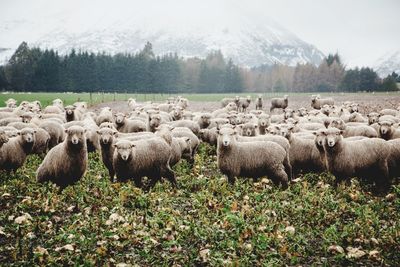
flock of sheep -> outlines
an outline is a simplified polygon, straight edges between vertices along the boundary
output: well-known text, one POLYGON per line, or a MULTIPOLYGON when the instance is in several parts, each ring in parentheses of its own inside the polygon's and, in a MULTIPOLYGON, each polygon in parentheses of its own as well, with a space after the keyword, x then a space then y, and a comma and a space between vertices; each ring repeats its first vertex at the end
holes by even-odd
POLYGON ((161 178, 166 178, 175 188, 178 184, 172 167, 184 158, 193 166, 199 143, 204 142, 217 147, 217 160, 220 171, 227 176, 229 182, 234 183, 236 177, 268 177, 276 184, 286 188, 289 181, 305 172, 331 172, 336 178, 336 182, 347 181, 354 176, 374 184, 379 192, 387 192, 393 178, 400 176, 400 131, 397 127, 400 121, 400 111, 386 108, 377 113, 360 114, 357 103, 347 102, 336 106, 332 98, 322 98, 318 95, 311 96, 311 108, 303 107, 297 110, 288 108, 288 95, 282 98, 272 98, 269 115, 265 110, 264 100, 259 95, 253 104, 251 97, 225 98, 221 100, 221 108, 210 112, 190 112, 188 100, 182 97, 170 98, 164 103, 138 103, 133 99, 128 100, 129 113, 115 112, 107 106, 96 112, 89 110, 85 102, 79 102, 65 107, 62 100, 56 99, 53 104, 43 108, 39 101, 30 102, 24 101, 19 104, 13 99, 6 101, 6 107, 0 109, 0 169, 10 172, 15 171, 24 164, 27 154, 38 154, 44 158, 37 171, 37 182, 51 181, 62 188, 75 183, 84 175, 88 165, 88 152, 99 151, 112 181, 124 181, 131 180, 139 187, 144 187, 142 178, 147 177, 149 181, 147 188, 154 186, 161 178))

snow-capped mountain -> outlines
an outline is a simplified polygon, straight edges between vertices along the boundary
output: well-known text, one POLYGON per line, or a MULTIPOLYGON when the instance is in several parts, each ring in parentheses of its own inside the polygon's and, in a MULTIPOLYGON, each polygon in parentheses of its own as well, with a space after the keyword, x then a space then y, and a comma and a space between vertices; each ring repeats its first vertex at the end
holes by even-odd
MULTIPOLYGON (((61 54, 68 53, 72 48, 97 52, 103 51, 113 54, 120 52, 136 52, 143 48, 147 41, 152 43, 155 54, 176 53, 180 56, 187 57, 204 57, 213 50, 221 50, 225 57, 230 58, 240 65, 253 66, 264 64, 270 65, 276 63, 295 65, 299 63, 308 63, 319 64, 324 56, 316 47, 304 41, 277 23, 263 16, 255 16, 233 5, 224 6, 225 13, 221 14, 199 4, 194 12, 186 14, 193 6, 181 7, 185 12, 180 9, 174 12, 166 13, 167 6, 150 11, 124 10, 113 8, 98 10, 88 20, 85 5, 78 10, 44 16, 33 21, 28 19, 22 20, 0 20, 0 42, 0 46, 13 49, 0 51, 0 59, 9 58, 17 46, 23 41, 27 41, 29 45, 57 49, 61 54)), ((185 4, 181 2, 180 6, 185 4)))
POLYGON ((400 50, 395 52, 389 53, 383 56, 379 59, 377 61, 375 64, 375 69, 381 77, 386 77, 387 75, 392 73, 393 71, 399 74, 400 74, 400 50))

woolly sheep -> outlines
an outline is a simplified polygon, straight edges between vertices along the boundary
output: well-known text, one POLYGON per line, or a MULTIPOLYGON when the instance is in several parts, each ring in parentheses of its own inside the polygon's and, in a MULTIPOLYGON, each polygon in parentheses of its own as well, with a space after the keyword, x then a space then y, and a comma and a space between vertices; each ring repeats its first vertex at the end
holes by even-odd
POLYGON ((249 96, 245 97, 247 98, 240 97, 239 100, 238 106, 238 110, 242 112, 246 112, 247 109, 250 105, 251 101, 251 97, 249 96))
POLYGON ((8 135, 4 130, 0 129, 0 150, 2 146, 9 141, 9 139, 8 135))
POLYGON ((270 116, 267 114, 260 114, 258 118, 258 126, 259 134, 262 135, 266 134, 267 133, 267 129, 270 125, 270 116))
POLYGON ((31 153, 33 147, 36 139, 35 136, 36 130, 29 128, 24 128, 18 132, 18 136, 14 138, 10 138, 8 142, 3 144, 0 150, 0 169, 7 171, 8 173, 12 171, 14 172, 23 165, 25 161, 28 154, 31 153))
POLYGON ((51 105, 46 107, 45 107, 43 111, 43 113, 48 114, 62 114, 64 110, 57 106, 51 105))
POLYGON ((236 133, 235 130, 229 128, 225 128, 218 131, 217 154, 217 163, 220 170, 223 174, 227 176, 229 183, 233 184, 237 176, 245 177, 258 178, 266 175, 276 184, 280 184, 286 189, 288 182, 288 176, 283 165, 286 155, 285 150, 279 145, 273 142, 264 142, 260 141, 248 142, 245 143, 236 141, 235 137, 236 133))
POLYGON ((114 148, 115 141, 115 137, 117 133, 117 131, 110 128, 103 127, 96 131, 99 136, 99 140, 101 149, 101 155, 102 161, 105 166, 108 170, 111 182, 113 182, 114 181, 115 173, 113 165, 113 157, 115 146, 114 148))
POLYGON ((31 151, 30 154, 36 154, 42 157, 46 154, 49 147, 50 136, 48 132, 41 128, 35 128, 35 141, 31 151))
POLYGON ((240 132, 242 136, 254 136, 258 135, 258 134, 257 130, 258 126, 257 124, 250 123, 247 123, 239 125, 238 126, 241 131, 242 132, 240 132))
POLYGON ((53 148, 55 146, 64 141, 65 134, 65 130, 63 126, 61 124, 51 121, 44 121, 37 126, 42 129, 43 129, 49 133, 50 137, 50 139, 48 145, 49 149, 53 148))
POLYGON ((142 132, 146 131, 147 127, 145 123, 143 121, 134 119, 130 119, 126 118, 126 115, 122 113, 117 113, 115 116, 115 123, 116 129, 120 132, 125 133, 142 132))
POLYGON ((6 107, 11 108, 16 108, 17 106, 17 101, 15 99, 11 98, 9 98, 6 102, 5 100, 6 107))
POLYGON ((199 137, 202 141, 207 143, 213 146, 216 146, 217 144, 217 137, 218 137, 217 133, 217 129, 215 126, 214 128, 208 129, 201 129, 199 133, 199 137))
POLYGON ((86 130, 79 126, 72 126, 65 131, 67 135, 63 143, 61 143, 54 147, 50 150, 37 170, 37 174, 36 176, 37 182, 42 183, 47 181, 51 181, 57 185, 62 189, 77 182, 83 176, 86 171, 88 163, 88 158, 86 140, 85 134, 86 130))
POLYGON ((174 107, 170 113, 170 116, 171 114, 173 120, 175 121, 177 120, 181 120, 183 116, 183 108, 179 107, 175 107, 175 109, 174 107))
POLYGON ((360 136, 365 136, 371 138, 378 137, 378 135, 374 128, 371 127, 366 125, 362 125, 354 127, 346 125, 343 120, 339 119, 331 120, 330 127, 334 127, 338 129, 343 131, 342 133, 343 137, 360 136))
POLYGON ((201 115, 196 118, 196 120, 200 128, 200 129, 204 129, 208 128, 211 122, 211 114, 209 113, 202 113, 201 115))
POLYGON ((112 109, 109 107, 106 107, 102 108, 99 114, 96 119, 97 126, 104 122, 113 122, 113 116, 112 109))
POLYGON ((152 187, 163 177, 167 178, 175 188, 176 186, 176 181, 174 172, 170 169, 169 162, 171 155, 171 149, 164 139, 158 137, 156 138, 146 139, 133 142, 126 140, 120 140, 116 142, 113 158, 113 164, 116 174, 117 180, 123 182, 132 179, 137 187, 142 187, 142 177, 147 176, 150 180, 150 188, 152 187))
POLYGON ((311 107, 315 109, 321 109, 325 104, 330 105, 334 105, 334 101, 333 98, 321 98, 318 96, 312 96, 311 101, 311 107))
POLYGON ((379 137, 385 140, 397 139, 400 138, 400 130, 394 128, 393 123, 392 121, 380 121, 379 123, 378 121, 379 129, 379 137))
POLYGON ((288 95, 284 95, 283 98, 273 98, 271 99, 271 103, 270 112, 271 112, 276 108, 286 109, 288 106, 288 95))
POLYGON ((73 121, 77 121, 81 120, 81 112, 76 109, 77 108, 71 105, 69 105, 65 107, 65 118, 67 122, 73 121))
POLYGON ((379 114, 384 115, 390 115, 395 116, 395 117, 399 115, 399 111, 392 109, 382 109, 379 113, 379 114))
POLYGON ((175 127, 171 132, 173 137, 186 137, 190 138, 191 142, 191 147, 192 151, 191 155, 185 156, 182 157, 186 160, 187 160, 191 167, 193 167, 195 159, 195 155, 197 152, 200 141, 196 135, 189 129, 185 127, 175 127))
POLYGON ((367 115, 368 120, 368 124, 371 125, 378 122, 381 115, 380 114, 375 112, 372 112, 367 115))
POLYGON ((196 135, 198 135, 199 131, 200 131, 200 127, 199 127, 198 123, 194 122, 195 121, 185 120, 180 120, 178 121, 170 122, 169 125, 171 125, 173 127, 185 127, 189 129, 196 135))
POLYGON ((222 108, 226 107, 229 103, 233 103, 232 102, 236 104, 237 107, 239 104, 239 98, 240 100, 239 96, 235 96, 235 98, 223 98, 221 101, 221 106, 222 108))
POLYGON ((343 139, 342 133, 343 131, 336 128, 329 128, 325 130, 325 141, 324 146, 328 171, 332 173, 336 178, 336 183, 338 183, 352 177, 366 178, 370 181, 375 181, 377 188, 382 191, 386 191, 389 186, 389 177, 387 159, 390 152, 390 145, 383 140, 378 138, 372 138, 354 141, 347 141, 343 139))
POLYGON ((262 110, 263 106, 263 102, 262 95, 259 94, 257 97, 256 102, 255 100, 255 104, 256 110, 262 110))

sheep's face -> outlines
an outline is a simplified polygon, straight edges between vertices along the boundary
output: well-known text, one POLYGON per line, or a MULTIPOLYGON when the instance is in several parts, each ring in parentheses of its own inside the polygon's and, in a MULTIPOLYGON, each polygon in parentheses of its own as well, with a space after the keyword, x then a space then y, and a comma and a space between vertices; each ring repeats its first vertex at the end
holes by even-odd
POLYGON ((259 120, 258 118, 258 122, 259 126, 264 127, 268 127, 270 124, 270 120, 268 115, 260 115, 259 120))
POLYGON ((7 107, 10 108, 15 108, 17 107, 16 103, 17 105, 17 101, 13 99, 10 99, 5 102, 7 107))
POLYGON ((182 116, 182 109, 180 108, 175 108, 173 111, 173 117, 176 118, 181 118, 182 116))
POLYGON ((79 126, 71 126, 70 128, 66 129, 67 137, 67 142, 75 146, 82 145, 86 142, 86 138, 85 135, 86 130, 83 128, 79 126))
POLYGON ((359 105, 357 104, 352 104, 350 107, 350 111, 351 113, 356 112, 360 111, 359 110, 359 105))
POLYGON ((237 116, 236 119, 235 124, 238 125, 243 123, 244 121, 244 120, 243 116, 237 116))
POLYGON ((256 135, 256 131, 257 125, 251 124, 252 123, 248 123, 244 124, 241 128, 242 128, 242 135, 245 136, 254 136, 256 135))
POLYGON ((232 103, 227 104, 225 108, 229 111, 232 111, 237 109, 237 105, 235 103, 231 102, 232 103))
POLYGON ((149 121, 149 125, 152 127, 158 127, 160 125, 161 121, 161 116, 159 115, 151 115, 149 121))
POLYGON ((377 123, 379 124, 379 131, 381 135, 387 135, 391 130, 393 124, 392 122, 384 121, 385 122, 381 122, 377 123))
POLYGON ((218 142, 222 144, 222 146, 227 147, 229 147, 232 143, 234 140, 236 133, 236 132, 234 129, 230 128, 223 128, 218 131, 219 136, 218 137, 218 142))
POLYGON ((280 129, 279 126, 269 126, 267 129, 268 133, 274 135, 281 135, 280 129))
POLYGON ((113 141, 114 137, 117 132, 109 128, 103 128, 97 131, 98 136, 99 134, 100 144, 105 145, 111 144, 113 141))
POLYGON ((330 127, 335 127, 335 128, 343 130, 345 127, 345 123, 344 121, 340 119, 335 119, 337 120, 332 120, 330 124, 330 127))
POLYGON ((315 140, 314 138, 315 144, 319 149, 323 148, 325 140, 326 134, 325 130, 319 130, 315 132, 312 133, 315 135, 315 140))
POLYGON ((285 109, 284 113, 284 117, 285 119, 292 118, 294 115, 294 111, 291 109, 285 109))
POLYGON ((35 136, 36 130, 29 128, 23 128, 19 133, 24 143, 30 144, 35 142, 35 136))
POLYGON ((120 124, 119 125, 123 124, 125 119, 125 115, 123 113, 119 113, 115 115, 115 120, 116 124, 120 124))
POLYGON ((332 148, 336 146, 340 141, 342 139, 342 135, 343 131, 336 128, 330 128, 326 130, 326 132, 325 143, 328 148, 332 148))
POLYGON ((119 158, 124 161, 127 161, 131 158, 132 150, 135 145, 131 142, 126 140, 123 140, 118 142, 113 146, 115 146, 116 152, 119 158))
POLYGON ((247 123, 256 118, 255 115, 251 114, 245 114, 243 118, 243 123, 247 123))
POLYGON ((378 122, 379 121, 379 117, 382 116, 378 113, 372 112, 374 113, 371 113, 367 115, 368 119, 369 126, 370 125, 371 125, 378 122))
POLYGON ((66 108, 65 106, 65 111, 67 115, 73 115, 75 107, 71 106, 67 106, 66 108))
POLYGON ((228 118, 230 124, 235 125, 237 120, 237 115, 233 114, 234 115, 229 115, 228 118))
POLYGON ((21 116, 22 122, 25 123, 29 123, 32 119, 32 115, 30 114, 25 114, 21 116))
POLYGON ((9 140, 9 138, 6 132, 2 130, 0 130, 0 146, 8 142, 9 140))
POLYGON ((279 132, 281 136, 287 139, 290 139, 292 131, 294 127, 295 126, 282 125, 282 127, 277 126, 276 128, 278 132, 279 132))
POLYGON ((298 115, 302 117, 306 116, 307 114, 307 110, 304 108, 300 108, 298 111, 298 115))
POLYGON ((208 126, 210 124, 211 116, 206 114, 201 115, 200 117, 202 124, 208 126))

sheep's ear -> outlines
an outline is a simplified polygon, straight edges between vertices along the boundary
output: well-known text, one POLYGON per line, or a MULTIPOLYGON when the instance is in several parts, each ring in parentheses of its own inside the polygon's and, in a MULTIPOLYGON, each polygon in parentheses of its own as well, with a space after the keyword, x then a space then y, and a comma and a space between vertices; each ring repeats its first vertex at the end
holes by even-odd
POLYGON ((117 148, 117 144, 113 144, 113 147, 116 148, 117 148))
POLYGON ((98 134, 100 134, 100 131, 98 130, 95 132, 98 134))
POLYGON ((40 114, 39 113, 38 118, 42 118, 42 114, 40 114))
POLYGON ((377 123, 380 127, 382 125, 381 122, 378 121, 377 123))
POLYGON ((136 145, 132 143, 131 144, 131 148, 135 147, 136 145))
POLYGON ((295 125, 296 125, 300 122, 297 120, 296 120, 292 123, 295 125))
POLYGON ((17 131, 17 135, 21 135, 21 131, 17 131))
POLYGON ((217 128, 216 133, 219 134, 220 134, 220 132, 219 128, 217 128))
POLYGON ((64 132, 67 133, 68 133, 68 129, 65 129, 64 132))
POLYGON ((87 129, 84 129, 83 133, 86 133, 87 131, 87 129))
POLYGON ((341 136, 342 134, 343 136, 344 131, 342 130, 339 131, 341 136))
POLYGON ((316 131, 312 131, 313 136, 314 135, 317 135, 317 132, 316 131))
POLYGON ((174 130, 176 128, 173 126, 168 126, 170 127, 170 131, 174 130))
POLYGON ((258 125, 256 124, 253 125, 255 126, 253 127, 258 128, 258 125))
POLYGON ((33 130, 33 133, 37 133, 37 130, 33 130))
POLYGON ((368 119, 370 116, 370 114, 367 114, 368 119))
POLYGON ((382 114, 378 114, 378 118, 382 116, 382 114))

